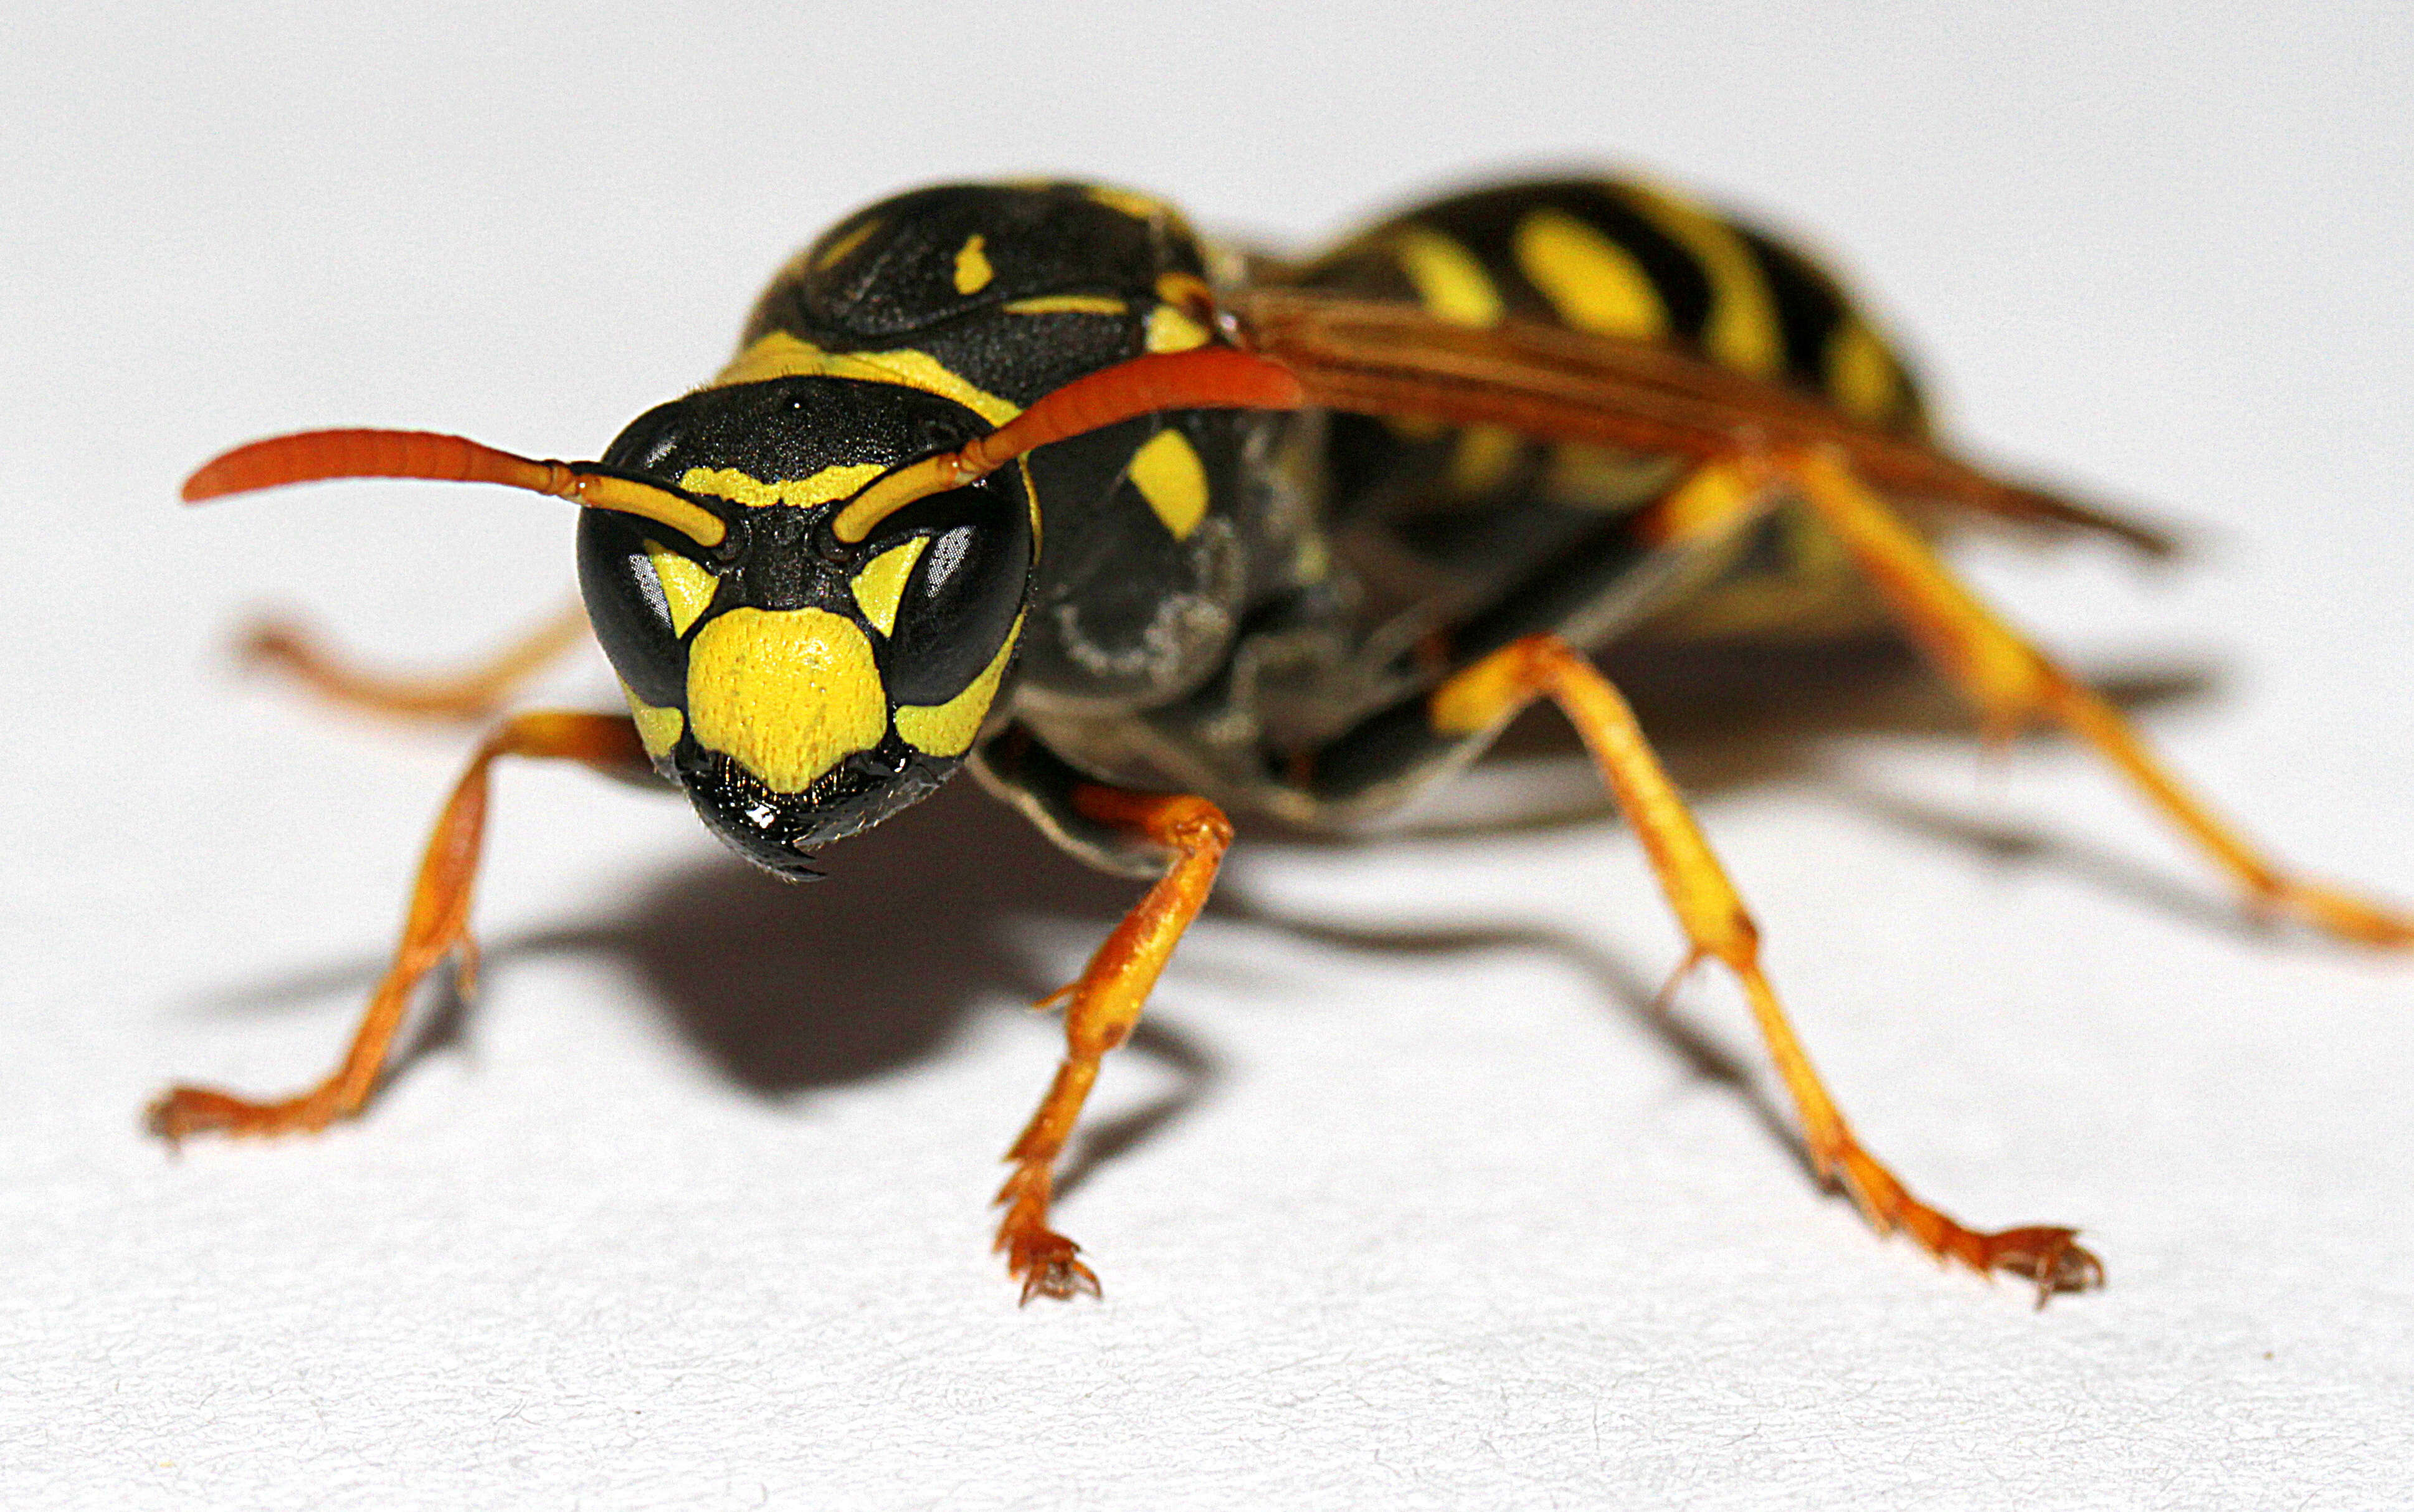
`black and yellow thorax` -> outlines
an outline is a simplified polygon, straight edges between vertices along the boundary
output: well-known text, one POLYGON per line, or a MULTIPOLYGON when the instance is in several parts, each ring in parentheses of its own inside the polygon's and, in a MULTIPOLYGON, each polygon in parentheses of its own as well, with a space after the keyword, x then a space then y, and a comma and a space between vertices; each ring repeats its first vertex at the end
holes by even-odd
MULTIPOLYGON (((725 839, 760 862, 795 874, 805 854, 927 794, 1008 718, 1095 777, 1273 801, 1298 753, 1515 635, 1547 632, 1597 646, 1665 600, 1666 550, 1635 521, 1679 480, 1680 460, 1404 419, 1207 408, 1148 413, 1041 447, 975 485, 917 501, 862 535, 835 528, 877 479, 1001 427, 1077 380, 1142 356, 1231 341, 1216 307, 1237 269, 1161 201, 1093 184, 934 187, 879 202, 844 219, 787 264, 760 299, 731 364, 708 387, 640 418, 603 460, 719 509, 731 539, 708 550, 624 515, 590 514, 582 534, 582 575, 599 635, 621 673, 648 751, 725 839)), ((1782 244, 1662 191, 1622 182, 1520 185, 1453 197, 1378 225, 1285 277, 1304 288, 1413 304, 1456 325, 1520 321, 1673 346, 1756 380, 1790 384, 1868 425, 1916 434, 1925 423, 1904 367, 1825 272, 1782 244)), ((1697 553, 1690 610, 1713 630, 1812 623, 1845 578, 1826 544, 1781 516, 1715 561, 1697 553)))
POLYGON ((603 461, 729 507, 734 541, 711 552, 619 516, 589 518, 582 534, 582 577, 600 636, 622 676, 649 753, 691 789, 713 827, 756 860, 782 865, 918 798, 955 769, 983 725, 1024 697, 1104 709, 1165 701, 1212 676, 1252 594, 1270 531, 1246 516, 1253 437, 1286 418, 1225 412, 1147 416, 1050 446, 977 485, 914 504, 857 543, 831 528, 849 502, 884 472, 999 427, 1074 379, 1144 353, 1182 352, 1210 342, 1214 317, 1201 248, 1178 214, 1155 200, 1095 185, 928 188, 878 203, 842 221, 784 267, 756 306, 734 359, 708 387, 639 419, 603 461))

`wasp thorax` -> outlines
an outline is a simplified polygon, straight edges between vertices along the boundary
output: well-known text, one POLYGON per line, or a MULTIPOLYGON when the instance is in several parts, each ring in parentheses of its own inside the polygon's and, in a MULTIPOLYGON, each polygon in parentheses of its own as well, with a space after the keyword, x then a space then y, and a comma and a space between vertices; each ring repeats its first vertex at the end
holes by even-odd
POLYGON ((900 385, 807 376, 705 390, 643 415, 611 447, 604 464, 680 490, 730 522, 727 539, 712 550, 644 520, 594 511, 581 517, 580 582, 597 636, 623 682, 642 738, 658 769, 685 786, 707 824, 748 859, 788 876, 810 876, 809 851, 871 825, 928 794, 955 771, 997 704, 1030 589, 1035 545, 1027 476, 1019 466, 898 510, 857 543, 841 541, 829 522, 845 503, 888 472, 985 433, 989 423, 948 399, 900 385))

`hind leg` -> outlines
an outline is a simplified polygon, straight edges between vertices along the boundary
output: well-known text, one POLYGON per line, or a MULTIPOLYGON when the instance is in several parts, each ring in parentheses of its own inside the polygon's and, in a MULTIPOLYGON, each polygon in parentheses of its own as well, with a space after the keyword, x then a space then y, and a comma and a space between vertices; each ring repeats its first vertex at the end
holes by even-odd
POLYGON ((2285 913, 2339 938, 2389 949, 2414 946, 2414 917, 2296 875, 2266 857, 2168 771, 2115 708, 2030 645, 1953 576, 1920 536, 1840 460, 1825 453, 1808 452, 1777 458, 1772 465, 1841 542, 1908 632, 1939 668, 1977 705, 1993 734, 2006 736, 2034 722, 2056 722, 2089 743, 2126 777, 2141 796, 2262 906, 2285 913))
MULTIPOLYGON (((2101 1284, 2102 1266, 2066 1227, 2034 1226, 1990 1232, 1970 1228, 1920 1199, 1861 1145, 1815 1072, 1758 960, 1758 929, 1617 690, 1586 657, 1554 636, 1531 636, 1508 645, 1448 679, 1415 711, 1430 742, 1486 741, 1538 696, 1552 699, 1576 726, 1617 803, 1641 838, 1661 888, 1691 943, 1688 966, 1706 958, 1720 960, 1740 980, 1765 1043, 1796 1106, 1812 1160, 1824 1177, 1840 1181, 1870 1222, 1882 1232, 1904 1231, 1930 1253, 1985 1273, 2010 1273, 2034 1281, 2040 1297, 2101 1284)), ((1395 753, 1407 747, 1402 718, 1380 716, 1361 729, 1395 753)))
POLYGON ((401 719, 471 723, 492 717, 515 692, 574 648, 589 631, 584 607, 575 602, 476 665, 457 672, 418 676, 395 676, 365 669, 327 648, 316 633, 298 621, 272 618, 254 622, 240 639, 240 653, 247 663, 275 667, 331 701, 346 707, 401 719))

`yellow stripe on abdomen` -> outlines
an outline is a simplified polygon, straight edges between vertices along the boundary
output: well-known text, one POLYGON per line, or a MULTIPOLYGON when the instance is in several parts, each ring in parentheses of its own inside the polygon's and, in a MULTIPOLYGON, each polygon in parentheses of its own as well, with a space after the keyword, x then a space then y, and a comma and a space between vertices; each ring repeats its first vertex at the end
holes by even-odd
POLYGON ((1710 285, 1711 304, 1702 336, 1703 350, 1722 365, 1757 377, 1780 373, 1784 358, 1782 337, 1773 295, 1760 263, 1748 244, 1732 226, 1692 202, 1664 190, 1635 184, 1618 184, 1612 189, 1665 234, 1693 254, 1710 285))
POLYGON ((1649 340, 1667 335, 1666 311, 1649 277, 1630 251, 1595 228, 1561 210, 1543 208, 1524 217, 1514 231, 1512 250, 1521 274, 1541 292, 1565 323, 1574 330, 1649 340))
POLYGON ((1426 310, 1439 320, 1470 327, 1497 324, 1506 311, 1501 296, 1481 262, 1462 242, 1427 228, 1408 225, 1390 236, 1391 251, 1426 310))

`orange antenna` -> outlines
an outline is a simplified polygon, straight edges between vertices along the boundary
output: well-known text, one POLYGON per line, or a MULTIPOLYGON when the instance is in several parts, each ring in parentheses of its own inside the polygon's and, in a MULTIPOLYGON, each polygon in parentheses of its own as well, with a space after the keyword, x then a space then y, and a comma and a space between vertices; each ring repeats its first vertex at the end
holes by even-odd
POLYGON ((455 436, 425 432, 368 429, 338 429, 286 435, 240 446, 208 461, 186 480, 181 493, 186 502, 292 484, 339 478, 378 477, 492 483, 570 500, 583 506, 634 516, 662 524, 705 546, 719 546, 728 533, 725 523, 709 510, 671 490, 591 470, 588 465, 527 458, 455 436))
POLYGON ((904 467, 875 482, 834 518, 831 528, 842 542, 859 543, 883 518, 921 499, 969 484, 1036 448, 1154 412, 1199 409, 1293 410, 1307 403, 1301 382, 1282 364, 1231 348, 1209 346, 1180 352, 1145 355, 1088 374, 1045 396, 1005 426, 957 449, 904 467))

